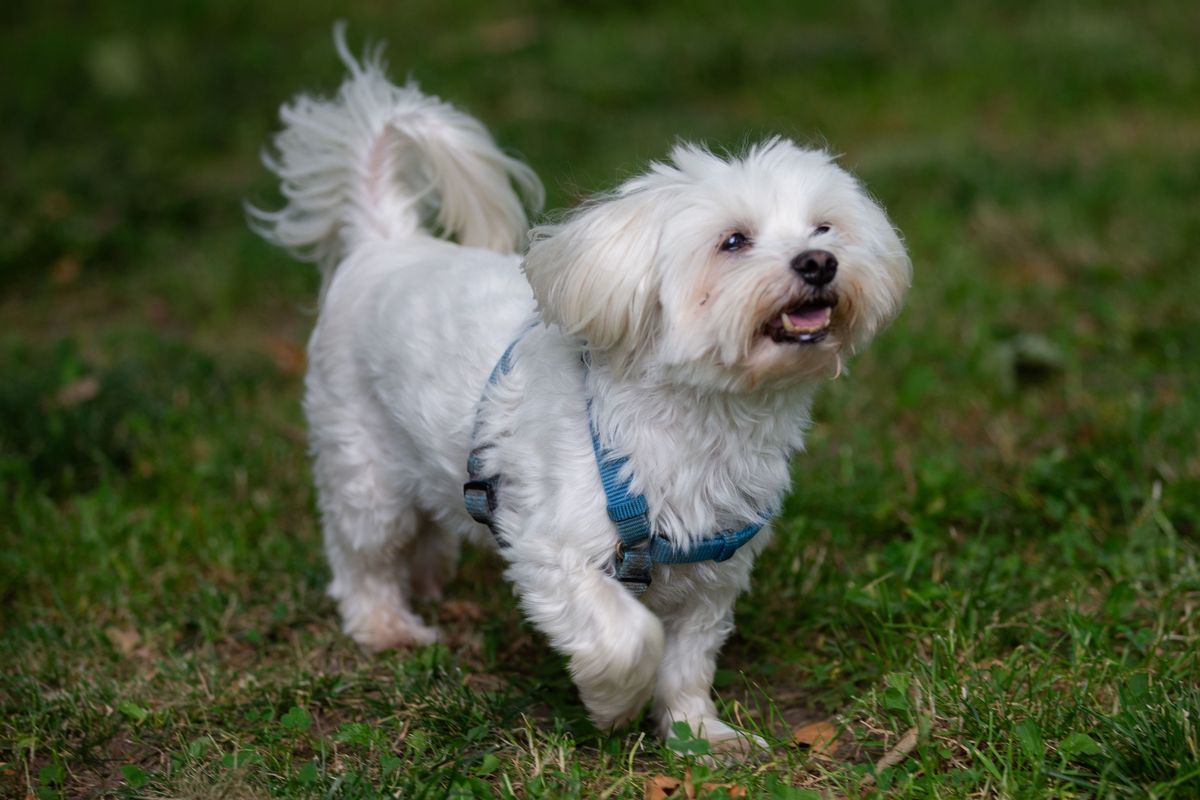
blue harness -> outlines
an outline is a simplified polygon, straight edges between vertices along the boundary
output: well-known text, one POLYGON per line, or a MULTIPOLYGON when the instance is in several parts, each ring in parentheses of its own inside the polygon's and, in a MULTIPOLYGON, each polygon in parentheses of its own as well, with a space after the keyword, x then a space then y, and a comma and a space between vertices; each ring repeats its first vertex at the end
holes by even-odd
MULTIPOLYGON (((640 596, 651 584, 654 563, 677 564, 727 560, 758 533, 773 514, 768 514, 738 530, 722 530, 683 549, 654 532, 648 514, 648 505, 644 496, 630 493, 631 477, 620 477, 628 458, 616 456, 601 444, 589 397, 587 405, 591 442, 606 499, 607 514, 615 526, 619 539, 613 566, 614 575, 634 596, 640 596)), ((464 503, 469 514, 477 521, 487 525, 502 548, 508 545, 494 521, 501 475, 483 477, 479 457, 491 444, 476 444, 481 427, 483 400, 477 410, 472 439, 473 448, 468 459, 468 481, 464 486, 464 503)), ((491 372, 485 391, 511 371, 513 353, 518 343, 538 323, 534 323, 523 331, 507 348, 491 372)), ((590 365, 586 353, 582 360, 586 369, 590 365)))

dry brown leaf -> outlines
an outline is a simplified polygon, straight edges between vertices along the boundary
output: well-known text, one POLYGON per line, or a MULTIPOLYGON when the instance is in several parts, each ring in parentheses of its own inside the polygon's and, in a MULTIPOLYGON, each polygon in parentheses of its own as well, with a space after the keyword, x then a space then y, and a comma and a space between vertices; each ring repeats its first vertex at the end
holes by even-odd
POLYGON ((54 285, 62 287, 75 283, 81 273, 81 262, 72 255, 64 255, 55 262, 51 270, 51 280, 54 285))
POLYGON ((880 758, 875 767, 876 774, 884 769, 894 766, 907 758, 916 748, 919 742, 919 729, 915 726, 905 732, 897 744, 880 758))
POLYGON ((291 340, 280 337, 271 337, 267 343, 271 357, 279 371, 286 375, 295 376, 303 373, 306 366, 306 354, 303 346, 291 340))
POLYGON ((690 769, 682 779, 657 774, 646 779, 644 800, 664 800, 669 797, 678 800, 701 800, 716 791, 724 790, 730 798, 747 798, 746 788, 736 784, 703 783, 698 792, 692 780, 690 769))
POLYGON ((131 628, 119 628, 115 626, 107 627, 105 632, 108 639, 119 652, 127 657, 133 655, 141 641, 140 634, 135 630, 131 628))
POLYGON ((105 629, 106 636, 112 644, 123 656, 136 662, 140 665, 139 670, 144 673, 153 673, 151 662, 154 657, 154 653, 149 645, 143 641, 138 631, 130 627, 111 626, 105 629))
POLYGON ((484 615, 483 609, 476 603, 465 600, 450 600, 442 603, 441 612, 443 618, 454 621, 477 621, 482 619, 484 615))
POLYGON ((55 397, 55 404, 61 408, 69 408, 77 406, 94 398, 100 392, 100 383, 95 377, 87 376, 67 384, 58 391, 55 397))
POLYGON ((896 745, 887 752, 876 762, 873 774, 867 774, 863 780, 863 785, 870 785, 874 783, 876 775, 886 769, 894 766, 905 760, 916 748, 919 743, 919 729, 915 726, 904 733, 896 745))
POLYGON ((171 307, 163 298, 152 296, 147 296, 143 302, 143 315, 149 322, 157 326, 165 326, 171 321, 172 315, 171 307))
POLYGON ((683 789, 683 780, 663 775, 655 775, 647 778, 644 793, 644 800, 664 800, 668 798, 684 798, 692 800, 683 789))
POLYGON ((835 754, 838 748, 837 736, 838 734, 837 727, 829 721, 819 721, 800 726, 793 731, 793 742, 803 748, 809 749, 816 755, 831 757, 835 754))
POLYGON ((464 676, 464 683, 469 687, 477 691, 494 692, 502 691, 509 685, 506 679, 502 677, 488 673, 469 673, 464 676))

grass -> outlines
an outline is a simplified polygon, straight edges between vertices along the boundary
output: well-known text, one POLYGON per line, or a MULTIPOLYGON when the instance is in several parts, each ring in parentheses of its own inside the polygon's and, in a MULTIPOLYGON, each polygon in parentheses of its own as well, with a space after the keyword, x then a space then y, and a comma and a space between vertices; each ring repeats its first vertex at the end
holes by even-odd
POLYGON ((641 797, 653 773, 747 787, 753 797, 1200 797, 1200 566, 1200 271, 1195 266, 1200 188, 1200 17, 1191 3, 755 4, 751 5, 483 3, 150 3, 128 0, 88 5, 18 0, 0 9, 4 153, 0 179, 0 623, 0 793, 6 796, 641 797), (917 280, 902 318, 821 397, 809 451, 795 460, 795 488, 719 667, 724 710, 776 744, 759 763, 711 767, 663 748, 637 727, 606 736, 589 727, 560 661, 521 619, 489 553, 470 552, 445 606, 423 610, 448 632, 444 647, 368 658, 339 635, 322 565, 299 406, 303 340, 311 323, 317 276, 248 234, 241 203, 277 201, 258 156, 282 100, 301 89, 333 89, 340 77, 328 34, 335 15, 348 19, 352 36, 387 41, 394 68, 476 113, 547 180, 552 208, 609 185, 684 136, 731 147, 770 131, 831 144, 882 200, 909 241, 917 280), (792 727, 832 719, 842 732, 831 758, 788 744, 792 727), (874 763, 912 727, 920 737, 911 756, 880 770, 874 763))

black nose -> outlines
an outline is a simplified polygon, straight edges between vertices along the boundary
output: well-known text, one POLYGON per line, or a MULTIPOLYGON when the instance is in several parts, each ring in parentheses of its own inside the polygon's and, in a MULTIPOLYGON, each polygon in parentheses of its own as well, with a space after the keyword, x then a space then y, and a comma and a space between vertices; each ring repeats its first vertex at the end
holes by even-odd
POLYGON ((830 252, 823 250, 807 250, 796 256, 791 262, 791 266, 801 277, 809 285, 820 287, 830 283, 836 275, 838 263, 836 257, 830 252))

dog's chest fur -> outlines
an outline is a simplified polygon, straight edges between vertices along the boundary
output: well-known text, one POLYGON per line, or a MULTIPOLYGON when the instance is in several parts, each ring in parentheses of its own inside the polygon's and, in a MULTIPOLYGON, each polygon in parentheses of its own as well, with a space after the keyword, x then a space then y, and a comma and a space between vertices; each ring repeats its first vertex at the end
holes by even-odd
POLYGON ((795 391, 739 397, 699 393, 650 380, 621 380, 602 364, 582 367, 580 342, 553 329, 538 328, 519 344, 512 373, 497 383, 484 406, 480 440, 495 444, 484 458, 488 471, 503 475, 500 523, 511 522, 513 539, 540 538, 537 521, 530 525, 529 516, 546 516, 546 525, 561 531, 560 519, 572 519, 565 536, 585 551, 603 559, 615 544, 615 533, 607 519, 597 467, 588 436, 587 405, 589 397, 602 441, 618 455, 628 456, 633 478, 632 490, 646 496, 655 530, 680 545, 723 529, 738 528, 775 510, 790 484, 790 456, 802 447, 811 399, 810 393, 795 391))

